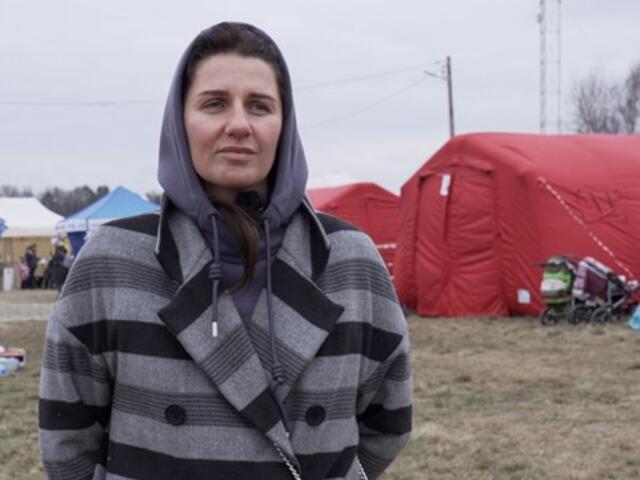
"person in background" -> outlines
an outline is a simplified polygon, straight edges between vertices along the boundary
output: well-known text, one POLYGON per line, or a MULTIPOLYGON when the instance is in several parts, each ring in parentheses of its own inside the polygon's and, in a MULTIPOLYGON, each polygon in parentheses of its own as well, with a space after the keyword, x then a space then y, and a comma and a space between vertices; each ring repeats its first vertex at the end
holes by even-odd
POLYGON ((48 269, 48 280, 47 284, 48 288, 61 290, 68 273, 68 268, 65 264, 65 260, 67 255, 67 250, 64 245, 58 244, 55 248, 54 254, 49 262, 48 269))
POLYGON ((25 259, 25 263, 28 269, 28 275, 23 284, 23 288, 32 289, 37 288, 38 284, 35 274, 40 259, 37 255, 37 244, 30 244, 26 249, 24 259, 25 259))
POLYGON ((25 257, 20 257, 18 265, 18 276, 20 280, 20 288, 23 289, 29 288, 27 286, 27 280, 29 276, 29 269, 26 264, 25 257))
POLYGON ((386 269, 371 239, 353 226, 314 211, 304 194, 307 180, 307 165, 295 118, 291 82, 285 61, 273 40, 255 26, 223 22, 201 32, 189 46, 178 65, 166 105, 160 142, 159 179, 165 194, 160 214, 127 218, 102 226, 89 240, 74 263, 48 325, 40 389, 39 424, 43 466, 51 478, 187 480, 374 479, 391 463, 408 441, 411 428, 411 387, 408 328, 386 269))

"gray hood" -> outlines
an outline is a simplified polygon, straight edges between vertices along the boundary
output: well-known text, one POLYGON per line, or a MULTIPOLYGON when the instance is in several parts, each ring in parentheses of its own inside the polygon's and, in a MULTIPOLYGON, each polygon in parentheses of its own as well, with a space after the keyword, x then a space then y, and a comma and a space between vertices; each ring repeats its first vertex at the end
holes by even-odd
MULTIPOLYGON (((254 268, 252 280, 233 294, 234 302, 242 318, 250 318, 261 290, 266 287, 268 319, 272 361, 271 372, 271 388, 280 408, 283 400, 284 371, 280 362, 275 335, 271 282, 271 262, 281 243, 286 225, 303 201, 307 178, 307 166, 296 123, 289 73, 280 51, 265 33, 250 25, 237 24, 256 33, 275 47, 282 72, 282 86, 283 122, 274 166, 269 174, 269 196, 265 207, 259 210, 257 221, 262 227, 260 256, 254 268)), ((242 260, 234 232, 218 213, 208 197, 193 166, 183 121, 183 80, 188 58, 193 46, 193 41, 181 58, 175 73, 165 109, 160 144, 158 178, 170 202, 196 222, 212 249, 213 257, 209 270, 209 277, 212 283, 212 305, 211 312, 212 336, 217 338, 218 318, 218 296, 221 290, 234 284, 239 279, 243 269, 242 260)))
MULTIPOLYGON (((204 232, 211 232, 211 215, 216 213, 193 167, 183 122, 183 79, 188 57, 193 45, 193 41, 182 56, 175 72, 165 107, 160 142, 158 180, 171 202, 195 221, 204 232)), ((267 219, 271 231, 277 231, 288 222, 301 203, 305 192, 308 172, 305 156, 297 128, 295 112, 292 99, 291 82, 285 61, 273 40, 260 30, 248 24, 238 24, 253 31, 273 45, 278 53, 283 70, 283 123, 275 163, 270 175, 270 190, 267 206, 262 212, 262 219, 267 219)), ((221 231, 221 237, 226 237, 225 232, 221 231)))

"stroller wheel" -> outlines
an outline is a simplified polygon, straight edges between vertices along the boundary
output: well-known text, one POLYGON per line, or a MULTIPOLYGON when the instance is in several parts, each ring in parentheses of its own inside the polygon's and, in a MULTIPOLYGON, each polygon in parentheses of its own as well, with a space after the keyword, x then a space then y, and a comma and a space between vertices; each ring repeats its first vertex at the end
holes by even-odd
POLYGON ((568 320, 570 324, 576 325, 581 323, 585 323, 589 322, 591 314, 592 314, 592 310, 589 306, 585 305, 578 305, 572 309, 569 315, 568 320))
POLYGON ((599 307, 593 311, 590 318, 591 322, 595 324, 604 324, 610 322, 612 319, 612 313, 608 308, 604 307, 599 307))
POLYGON ((561 318, 556 310, 550 307, 546 307, 540 315, 540 320, 542 325, 547 326, 554 325, 559 322, 561 318))

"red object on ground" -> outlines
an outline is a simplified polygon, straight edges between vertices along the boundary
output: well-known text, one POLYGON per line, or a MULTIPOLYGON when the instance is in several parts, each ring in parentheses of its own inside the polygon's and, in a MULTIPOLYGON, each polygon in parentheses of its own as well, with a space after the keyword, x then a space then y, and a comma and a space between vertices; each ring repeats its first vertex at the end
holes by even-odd
POLYGON ((355 183, 336 187, 316 188, 307 190, 308 195, 315 209, 335 216, 358 227, 370 236, 378 248, 391 274, 393 274, 393 265, 396 248, 396 240, 398 224, 398 211, 399 197, 391 192, 374 183, 355 183))
POLYGON ((400 225, 394 275, 394 280, 401 302, 422 316, 455 316, 536 314, 544 307, 539 294, 542 269, 534 264, 554 255, 567 254, 576 257, 592 256, 611 266, 616 272, 637 277, 640 273, 640 135, 546 135, 499 133, 476 133, 454 137, 430 158, 401 188, 400 225), (615 259, 598 243, 597 238, 615 255, 615 259), (553 190, 566 204, 556 198, 553 190))

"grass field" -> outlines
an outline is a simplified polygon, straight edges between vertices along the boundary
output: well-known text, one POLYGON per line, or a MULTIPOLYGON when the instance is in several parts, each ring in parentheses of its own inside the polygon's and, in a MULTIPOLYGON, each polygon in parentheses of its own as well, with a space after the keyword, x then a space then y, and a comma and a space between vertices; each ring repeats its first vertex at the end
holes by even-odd
MULTIPOLYGON (((640 478, 640 334, 632 331, 624 323, 574 327, 565 324, 544 328, 533 318, 446 319, 424 319, 409 317, 413 350, 415 419, 412 442, 385 476, 385 480, 431 479, 453 480, 516 479, 593 480, 634 480, 640 478)), ((35 480, 44 478, 38 461, 36 418, 38 376, 45 322, 31 320, 46 316, 54 293, 0 293, 0 322, 12 319, 20 322, 0 323, 0 343, 28 348, 28 366, 10 377, 0 378, 0 480, 35 480)))

